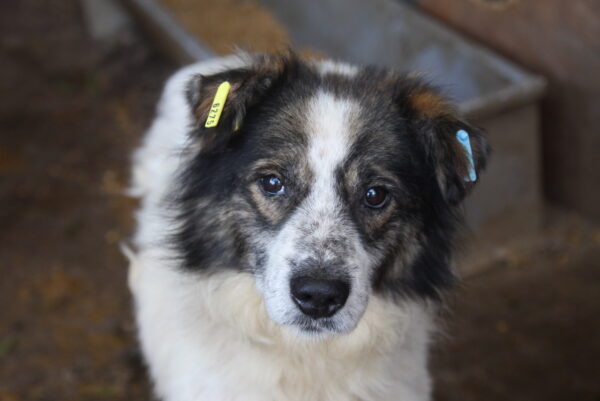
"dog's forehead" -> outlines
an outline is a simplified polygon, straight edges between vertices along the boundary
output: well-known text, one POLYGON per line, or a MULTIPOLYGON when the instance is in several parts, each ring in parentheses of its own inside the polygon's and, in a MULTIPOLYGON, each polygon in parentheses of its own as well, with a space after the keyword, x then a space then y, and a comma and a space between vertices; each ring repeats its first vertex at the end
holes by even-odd
POLYGON ((395 165, 400 162, 406 149, 405 143, 407 139, 404 135, 404 122, 390 99, 382 97, 374 101, 354 96, 331 92, 322 88, 309 98, 303 114, 302 131, 306 137, 307 155, 314 173, 324 170, 345 169, 353 165, 359 164, 365 167, 369 165, 378 165, 383 168, 387 165, 395 165))
POLYGON ((337 97, 333 94, 321 89, 309 100, 307 110, 304 130, 308 138, 308 160, 316 172, 333 170, 345 160, 358 134, 359 125, 355 119, 360 113, 360 105, 355 99, 337 97))
POLYGON ((402 138, 398 135, 402 120, 390 90, 383 85, 382 80, 359 68, 329 63, 307 71, 281 87, 278 94, 268 99, 263 116, 259 119, 264 122, 257 133, 264 152, 275 158, 296 159, 302 158, 309 161, 312 173, 333 168, 358 157, 364 163, 375 163, 379 160, 390 160, 390 155, 400 151, 402 138))

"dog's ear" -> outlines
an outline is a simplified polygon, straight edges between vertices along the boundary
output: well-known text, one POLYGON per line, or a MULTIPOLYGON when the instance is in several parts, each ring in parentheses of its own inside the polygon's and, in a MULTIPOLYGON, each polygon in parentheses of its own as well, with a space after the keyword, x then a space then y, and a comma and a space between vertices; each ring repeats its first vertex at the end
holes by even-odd
POLYGON ((419 142, 425 151, 427 162, 432 167, 442 195, 448 204, 455 205, 461 202, 479 179, 479 174, 485 167, 490 148, 480 129, 470 125, 460 118, 447 99, 440 95, 436 89, 419 81, 414 81, 410 86, 404 86, 403 100, 408 106, 409 116, 408 120, 411 130, 417 134, 419 142), (457 135, 468 133, 468 141, 461 142, 457 135), (464 142, 468 142, 471 149, 471 155, 465 147, 464 142))
POLYGON ((194 130, 192 134, 199 142, 201 151, 211 151, 219 148, 226 144, 235 133, 242 127, 248 109, 260 102, 272 86, 283 73, 289 60, 285 57, 268 56, 256 56, 247 67, 228 70, 212 75, 197 75, 192 78, 187 87, 187 99, 192 113, 194 124, 194 130), (228 82, 230 86, 229 92, 225 100, 218 123, 210 128, 205 126, 210 113, 214 112, 213 105, 218 88, 223 82, 228 82))

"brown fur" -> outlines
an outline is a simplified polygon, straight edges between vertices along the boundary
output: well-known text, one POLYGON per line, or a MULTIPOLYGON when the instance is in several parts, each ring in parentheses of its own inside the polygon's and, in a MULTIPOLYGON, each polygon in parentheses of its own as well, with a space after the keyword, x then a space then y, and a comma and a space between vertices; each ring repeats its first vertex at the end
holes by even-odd
POLYGON ((419 90, 409 95, 409 101, 412 107, 417 113, 420 118, 434 118, 451 115, 453 112, 452 108, 444 98, 433 92, 426 90, 419 90))

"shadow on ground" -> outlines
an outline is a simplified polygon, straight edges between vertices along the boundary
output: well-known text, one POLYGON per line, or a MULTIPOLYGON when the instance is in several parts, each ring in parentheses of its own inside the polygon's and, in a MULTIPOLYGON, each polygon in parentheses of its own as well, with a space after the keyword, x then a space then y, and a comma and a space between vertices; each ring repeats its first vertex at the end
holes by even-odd
MULTIPOLYGON (((132 202, 121 195, 127 178, 128 157, 151 118, 162 83, 175 66, 161 59, 141 39, 111 52, 87 38, 77 1, 24 0, 0 3, 0 305, 0 400, 148 400, 149 387, 133 338, 130 303, 126 287, 126 263, 116 244, 130 232, 132 202)), ((438 400, 600 400, 600 320, 597 313, 600 306, 600 232, 575 218, 560 218, 550 225, 545 235, 523 247, 500 251, 484 274, 469 278, 450 301, 447 328, 432 356, 438 400)))

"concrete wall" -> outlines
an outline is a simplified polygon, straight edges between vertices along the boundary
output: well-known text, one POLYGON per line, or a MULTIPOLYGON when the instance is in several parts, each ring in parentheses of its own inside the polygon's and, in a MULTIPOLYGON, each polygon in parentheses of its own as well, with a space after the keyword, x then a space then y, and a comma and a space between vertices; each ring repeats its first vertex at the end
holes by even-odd
POLYGON ((419 6, 428 13, 534 71, 548 77, 550 85, 548 94, 542 105, 542 126, 544 190, 548 198, 600 219, 600 168, 595 164, 600 155, 600 0, 553 0, 535 1, 513 0, 418 0, 419 6))

